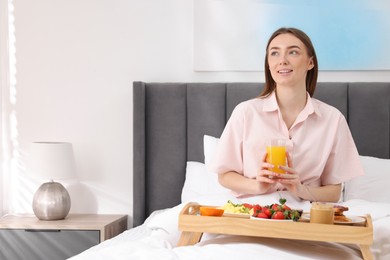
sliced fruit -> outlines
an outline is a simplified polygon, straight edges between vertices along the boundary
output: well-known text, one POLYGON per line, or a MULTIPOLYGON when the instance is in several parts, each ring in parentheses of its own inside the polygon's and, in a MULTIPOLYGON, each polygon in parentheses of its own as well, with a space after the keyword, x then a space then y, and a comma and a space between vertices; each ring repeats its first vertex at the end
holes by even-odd
POLYGON ((211 207, 200 207, 200 214, 203 216, 222 216, 224 212, 224 210, 222 209, 211 207))

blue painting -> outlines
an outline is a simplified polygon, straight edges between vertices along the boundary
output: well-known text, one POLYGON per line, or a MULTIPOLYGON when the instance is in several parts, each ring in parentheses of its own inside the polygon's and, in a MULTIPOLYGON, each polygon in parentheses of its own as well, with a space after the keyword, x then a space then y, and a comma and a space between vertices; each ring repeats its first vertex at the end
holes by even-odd
POLYGON ((390 70, 390 0, 326 0, 321 1, 307 0, 293 0, 289 1, 277 0, 195 0, 194 5, 194 69, 198 71, 258 71, 264 69, 265 46, 272 32, 281 27, 296 27, 306 32, 312 40, 318 56, 320 70, 390 70))

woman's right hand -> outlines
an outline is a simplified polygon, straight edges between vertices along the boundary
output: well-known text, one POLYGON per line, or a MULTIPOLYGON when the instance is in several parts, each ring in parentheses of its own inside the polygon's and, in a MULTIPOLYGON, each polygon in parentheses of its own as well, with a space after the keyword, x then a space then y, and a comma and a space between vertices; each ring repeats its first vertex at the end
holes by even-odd
POLYGON ((274 175, 276 177, 275 173, 271 170, 274 166, 266 161, 267 156, 266 152, 261 161, 260 169, 258 175, 257 173, 256 179, 259 185, 259 193, 261 194, 265 193, 274 187, 278 183, 273 179, 274 175))

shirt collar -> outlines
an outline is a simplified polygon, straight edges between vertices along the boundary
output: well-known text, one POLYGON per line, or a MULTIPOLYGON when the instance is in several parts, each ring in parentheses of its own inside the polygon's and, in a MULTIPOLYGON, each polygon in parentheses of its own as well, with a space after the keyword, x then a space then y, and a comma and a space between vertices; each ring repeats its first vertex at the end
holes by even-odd
POLYGON ((307 93, 307 103, 304 109, 305 110, 307 110, 307 115, 309 115, 313 113, 318 114, 320 117, 321 115, 320 110, 318 108, 316 104, 316 103, 313 102, 313 98, 308 94, 310 93, 307 93))
MULTIPOLYGON (((264 99, 263 111, 268 112, 276 111, 280 109, 279 108, 276 97, 275 91, 273 91, 269 96, 264 99)), ((301 112, 302 115, 305 115, 305 117, 309 116, 310 114, 315 113, 321 116, 321 114, 318 108, 313 102, 313 100, 307 92, 307 100, 306 104, 304 108, 301 112)))
POLYGON ((279 107, 277 102, 276 97, 275 91, 274 90, 271 94, 264 99, 263 111, 269 112, 279 110, 279 107))

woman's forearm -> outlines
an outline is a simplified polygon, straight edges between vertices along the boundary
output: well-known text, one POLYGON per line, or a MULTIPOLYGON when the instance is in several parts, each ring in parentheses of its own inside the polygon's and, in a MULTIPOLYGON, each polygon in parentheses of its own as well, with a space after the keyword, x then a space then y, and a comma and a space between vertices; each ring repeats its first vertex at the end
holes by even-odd
MULTIPOLYGON (((269 183, 260 182, 255 179, 250 179, 242 175, 235 172, 228 172, 224 173, 218 174, 218 179, 220 184, 225 187, 238 193, 249 194, 255 195, 258 194, 264 194, 268 192, 274 185, 269 183)), ((304 200, 324 202, 338 202, 341 194, 341 184, 330 185, 320 186, 318 187, 301 184, 298 189, 293 192, 297 196, 304 200)))
POLYGON ((269 190, 270 186, 269 184, 263 184, 258 181, 255 179, 250 179, 242 175, 235 172, 228 172, 224 173, 218 174, 218 179, 220 184, 225 187, 238 193, 251 194, 253 195, 258 194, 263 194, 267 192, 269 190))
POLYGON ((305 200, 324 202, 338 202, 341 194, 341 184, 330 185, 320 186, 318 187, 302 184, 298 192, 297 196, 305 200))

